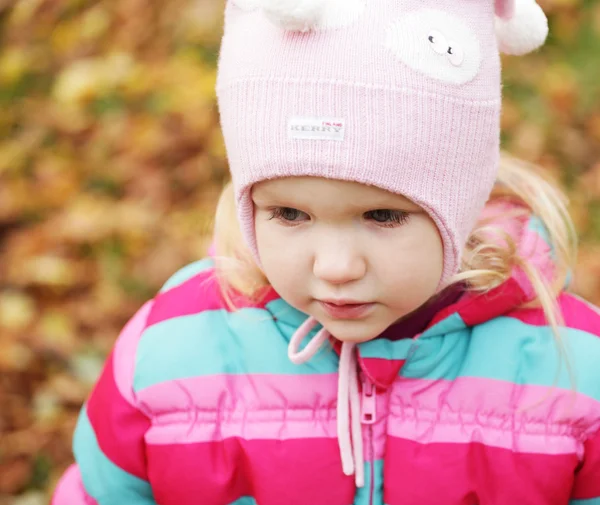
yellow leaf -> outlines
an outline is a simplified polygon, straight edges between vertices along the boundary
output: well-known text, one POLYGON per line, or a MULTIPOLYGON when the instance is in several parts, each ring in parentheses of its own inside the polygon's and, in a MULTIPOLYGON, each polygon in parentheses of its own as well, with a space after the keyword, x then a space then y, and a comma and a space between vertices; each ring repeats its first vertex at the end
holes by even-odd
POLYGON ((66 355, 75 347, 76 341, 76 329, 72 319, 62 311, 50 310, 44 313, 38 325, 38 331, 43 340, 45 346, 49 347, 66 355))
POLYGON ((43 2, 43 0, 20 0, 15 2, 9 19, 9 23, 18 25, 29 21, 43 2))
POLYGON ((57 78, 53 91, 53 95, 59 102, 72 103, 82 102, 103 94, 113 89, 127 79, 134 66, 132 57, 125 53, 112 53, 103 58, 78 60, 62 71, 57 78))
POLYGON ((53 91, 53 96, 60 102, 75 103, 90 99, 102 92, 106 87, 106 83, 100 63, 96 60, 89 59, 76 61, 61 72, 56 80, 53 91))
POLYGON ((48 254, 31 258, 23 264, 24 270, 22 273, 26 281, 34 284, 43 285, 51 287, 68 287, 77 284, 77 270, 74 264, 67 259, 48 254))
POLYGON ((7 83, 13 83, 19 80, 30 66, 31 62, 30 54, 24 50, 19 48, 7 48, 1 56, 0 54, 0 80, 7 83))
POLYGON ((25 329, 34 319, 36 312, 36 307, 32 298, 22 293, 16 292, 5 292, 0 295, 0 327, 10 331, 16 331, 25 329))
POLYGON ((83 39, 92 40, 106 33, 110 26, 110 17, 102 4, 100 4, 94 8, 89 10, 83 17, 81 21, 81 35, 83 39))

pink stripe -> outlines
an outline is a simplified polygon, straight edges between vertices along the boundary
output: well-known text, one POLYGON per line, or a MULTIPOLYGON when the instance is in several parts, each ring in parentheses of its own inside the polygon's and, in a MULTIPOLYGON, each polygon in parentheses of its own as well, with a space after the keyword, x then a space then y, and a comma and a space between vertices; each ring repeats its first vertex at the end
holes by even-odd
POLYGON ((220 441, 232 438, 241 438, 247 440, 287 440, 313 438, 337 439, 335 411, 316 412, 306 409, 302 411, 245 412, 221 414, 215 412, 208 414, 198 413, 193 417, 188 413, 178 413, 162 416, 158 419, 154 419, 153 425, 145 436, 147 444, 163 445, 174 444, 183 444, 201 442, 220 441))
MULTIPOLYGON (((390 423, 390 433, 424 443, 447 441, 469 442, 482 440, 491 445, 524 452, 581 453, 582 447, 575 440, 600 427, 600 404, 593 399, 569 390, 551 389, 539 386, 521 386, 506 382, 480 378, 460 378, 454 381, 434 381, 398 378, 391 393, 390 408, 392 415, 402 421, 390 423), (548 423, 555 425, 574 426, 572 437, 547 433, 548 423), (431 427, 439 417, 447 422, 431 433, 431 427), (410 419, 419 410, 419 422, 410 419), (513 423, 517 424, 517 435, 513 434, 513 423), (521 416, 517 409, 526 409, 521 416), (443 404, 438 415, 440 400, 443 404)), ((229 437, 290 439, 307 437, 332 438, 336 437, 335 416, 337 373, 302 377, 269 375, 197 377, 158 384, 141 391, 139 395, 140 404, 154 419, 152 428, 147 433, 147 443, 165 444, 222 440, 229 437), (190 417, 190 405, 196 406, 194 418, 190 417)), ((376 459, 383 455, 384 434, 377 423, 374 428, 376 459)), ((385 394, 378 394, 378 419, 385 417, 386 407, 385 394)))
POLYGON ((154 497, 157 503, 184 505, 199 505, 198 496, 206 504, 228 504, 244 496, 252 496, 261 505, 349 505, 353 503, 355 489, 353 477, 343 476, 337 440, 316 440, 312 439, 279 441, 267 440, 256 441, 250 440, 229 439, 218 443, 185 444, 168 446, 162 445, 152 445, 148 446, 149 476, 153 484, 154 497))
MULTIPOLYGON (((520 257, 527 259, 530 263, 550 284, 554 278, 556 268, 552 256, 552 249, 543 236, 542 236, 535 230, 527 226, 524 226, 518 245, 518 250, 520 257)), ((530 300, 536 297, 535 290, 527 276, 523 270, 516 267, 513 276, 527 294, 530 300)))
MULTIPOLYGON (((337 374, 300 376, 270 375, 265 374, 252 376, 239 375, 196 377, 156 384, 139 392, 140 406, 154 418, 153 425, 146 435, 146 441, 150 444, 169 444, 217 441, 232 438, 286 440, 312 438, 336 438, 337 434, 335 418, 337 397, 337 374), (190 417, 190 405, 196 406, 194 417, 190 417)), ((373 425, 374 455, 368 454, 368 461, 381 459, 385 451, 387 395, 381 392, 377 397, 377 423, 373 425)))
POLYGON ((194 406, 206 406, 224 412, 265 409, 269 410, 286 409, 335 410, 337 394, 337 382, 338 374, 295 375, 279 375, 267 374, 245 375, 222 375, 198 376, 155 384, 141 390, 137 394, 139 405, 153 417, 176 412, 187 412, 194 406))
POLYGON ((323 438, 336 438, 335 414, 337 390, 337 374, 298 376, 272 375, 223 375, 190 378, 156 384, 139 392, 139 401, 145 410, 152 413, 153 425, 146 435, 147 443, 156 444, 214 441, 234 437, 250 439, 275 438, 279 440, 310 437, 323 438), (196 406, 194 417, 190 416, 190 405, 196 406), (182 430, 182 424, 191 426, 182 430))
POLYGON ((581 456, 582 446, 580 441, 588 433, 600 427, 600 403, 575 391, 529 385, 524 386, 490 379, 470 378, 459 378, 454 381, 436 381, 400 378, 396 382, 390 401, 390 414, 400 421, 391 420, 389 424, 390 434, 423 443, 455 442, 460 443, 479 442, 520 452, 561 453, 575 453, 581 456))
MULTIPOLYGON (((203 271, 179 285, 165 292, 159 294, 155 299, 154 307, 149 316, 147 327, 165 320, 177 317, 196 314, 208 310, 230 310, 221 293, 215 272, 213 268, 203 271)), ((279 298, 278 294, 270 287, 258 303, 241 296, 232 296, 236 309, 247 308, 265 308, 267 303, 279 298)))
POLYGON ((579 460, 573 455, 547 455, 514 453, 506 449, 491 447, 476 443, 466 445, 454 443, 425 445, 409 440, 391 437, 388 442, 384 481, 394 483, 385 487, 384 502, 388 505, 402 505, 412 503, 423 505, 437 505, 441 503, 468 505, 479 503, 490 504, 564 505, 568 503, 573 483, 573 476, 579 460))
POLYGON ((87 413, 100 447, 106 457, 123 470, 141 479, 147 479, 146 470, 144 435, 150 425, 149 419, 122 397, 117 387, 113 373, 113 354, 110 354, 102 374, 93 391, 87 404, 87 413))
POLYGON ((122 397, 134 407, 136 403, 133 390, 133 381, 135 366, 135 359, 137 347, 142 333, 145 327, 148 315, 154 302, 150 301, 143 305, 124 327, 115 345, 114 352, 114 374, 117 387, 122 397))
POLYGON ((51 503, 51 505, 97 505, 97 502, 87 494, 83 486, 78 466, 73 463, 65 472, 56 486, 51 503))
POLYGON ((434 414, 423 420, 407 420, 397 421, 392 414, 388 432, 390 436, 411 440, 423 444, 448 443, 462 444, 479 443, 491 447, 501 448, 521 453, 558 454, 582 454, 582 445, 568 435, 546 435, 542 433, 514 433, 505 429, 495 429, 487 426, 483 427, 476 422, 475 416, 466 416, 467 419, 458 420, 453 423, 436 423, 434 414))

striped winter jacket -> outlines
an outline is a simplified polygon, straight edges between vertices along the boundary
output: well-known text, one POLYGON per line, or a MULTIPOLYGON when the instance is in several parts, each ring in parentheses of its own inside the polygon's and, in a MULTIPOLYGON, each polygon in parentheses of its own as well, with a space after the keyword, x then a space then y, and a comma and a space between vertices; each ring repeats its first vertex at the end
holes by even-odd
MULTIPOLYGON (((145 304, 122 331, 97 384, 80 415, 74 438, 75 464, 67 471, 56 489, 53 505, 459 505, 600 505, 600 317, 596 309, 566 291, 559 299, 566 326, 561 331, 564 350, 560 351, 540 309, 517 309, 531 294, 531 287, 519 274, 486 295, 466 294, 436 314, 421 334, 395 341, 379 338, 357 346, 362 398, 365 485, 357 489, 354 478, 342 472, 336 429, 336 406, 339 358, 336 345, 327 346, 305 364, 293 365, 286 356, 289 339, 306 317, 289 306, 272 291, 260 305, 247 302, 236 312, 229 311, 221 299, 210 259, 187 266, 172 277, 154 299, 145 304)), ((532 221, 520 231, 520 246, 541 270, 551 265, 551 254, 532 221)))

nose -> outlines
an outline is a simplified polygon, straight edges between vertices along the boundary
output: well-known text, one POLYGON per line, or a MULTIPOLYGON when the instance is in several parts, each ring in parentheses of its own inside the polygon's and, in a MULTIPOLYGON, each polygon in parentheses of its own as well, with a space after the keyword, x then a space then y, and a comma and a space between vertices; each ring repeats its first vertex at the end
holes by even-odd
POLYGON ((321 245, 315 255, 313 267, 313 272, 316 277, 328 283, 335 285, 340 285, 361 279, 366 273, 366 260, 352 244, 343 244, 338 241, 335 243, 329 242, 321 245))

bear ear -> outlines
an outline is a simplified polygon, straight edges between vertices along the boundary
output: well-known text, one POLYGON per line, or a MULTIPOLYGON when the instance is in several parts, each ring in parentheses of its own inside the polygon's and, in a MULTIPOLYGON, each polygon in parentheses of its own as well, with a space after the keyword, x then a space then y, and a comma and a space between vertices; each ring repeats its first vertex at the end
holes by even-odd
POLYGON ((515 0, 495 0, 495 12, 496 16, 502 19, 507 20, 511 18, 514 14, 515 10, 515 0))
POLYGON ((500 52, 512 55, 523 55, 535 50, 544 44, 548 35, 548 20, 540 6, 533 0, 494 0, 496 17, 495 28, 500 52))
POLYGON ((310 31, 316 28, 321 20, 324 11, 326 0, 260 0, 259 3, 270 20, 285 30, 305 32, 310 31))

